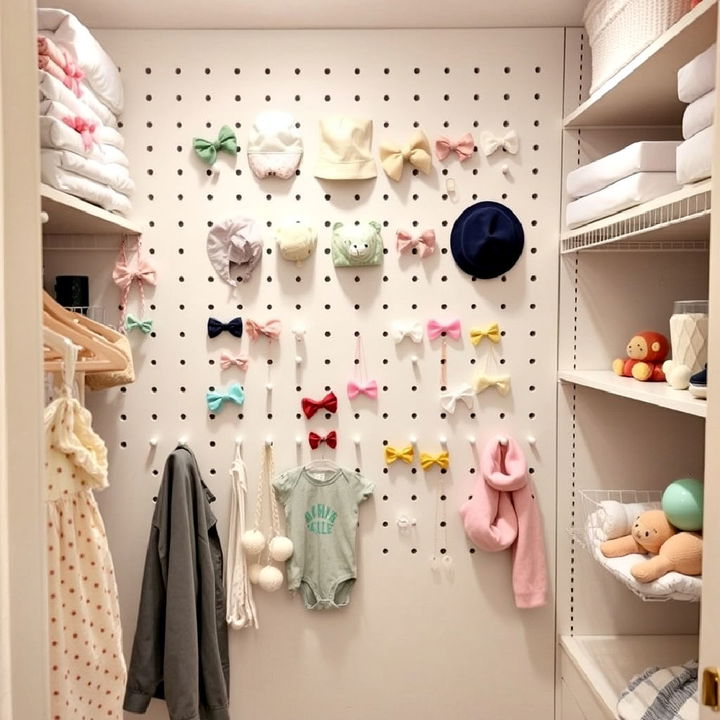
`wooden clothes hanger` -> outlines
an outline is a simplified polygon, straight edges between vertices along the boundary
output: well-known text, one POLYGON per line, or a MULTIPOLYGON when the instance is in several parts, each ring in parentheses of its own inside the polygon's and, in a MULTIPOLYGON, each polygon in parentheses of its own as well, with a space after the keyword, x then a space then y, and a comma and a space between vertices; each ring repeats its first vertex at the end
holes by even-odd
MULTIPOLYGON (((43 302, 44 312, 43 323, 44 327, 69 340, 79 347, 78 362, 78 371, 93 372, 119 371, 127 368, 127 359, 107 338, 108 333, 101 328, 96 332, 87 325, 100 326, 100 324, 90 320, 79 314, 66 310, 44 292, 43 302)), ((44 367, 45 371, 56 372, 62 370, 62 360, 51 353, 45 360, 44 367)), ((57 348, 51 347, 50 349, 57 353, 57 348)))

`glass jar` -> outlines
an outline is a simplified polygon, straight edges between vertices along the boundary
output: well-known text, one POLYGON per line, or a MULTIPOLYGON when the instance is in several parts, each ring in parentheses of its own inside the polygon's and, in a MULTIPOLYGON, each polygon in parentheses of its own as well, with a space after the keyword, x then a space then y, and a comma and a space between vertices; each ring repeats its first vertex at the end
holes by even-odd
POLYGON ((692 300, 694 301, 678 301, 674 303, 673 314, 670 319, 670 334, 672 358, 674 364, 687 365, 693 374, 702 369, 707 362, 708 312, 708 301, 692 300))

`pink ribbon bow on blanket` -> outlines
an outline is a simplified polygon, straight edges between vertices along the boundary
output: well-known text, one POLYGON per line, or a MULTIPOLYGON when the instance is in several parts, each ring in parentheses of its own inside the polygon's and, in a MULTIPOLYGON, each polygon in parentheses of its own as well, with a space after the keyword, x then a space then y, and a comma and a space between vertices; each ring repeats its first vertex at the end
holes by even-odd
POLYGON ((376 380, 371 380, 365 383, 359 382, 355 380, 349 380, 347 386, 347 391, 349 399, 354 399, 360 394, 364 394, 372 399, 376 399, 378 395, 378 386, 376 380))
POLYGON ((398 230, 396 234, 397 240, 397 250, 401 253, 417 248, 418 254, 421 258, 431 255, 435 251, 436 245, 436 238, 434 229, 429 229, 424 231, 418 236, 414 236, 404 230, 398 230))
POLYGON ((222 370, 226 370, 232 367, 236 367, 244 371, 247 370, 248 363, 249 361, 247 357, 243 356, 233 356, 226 351, 222 351, 220 355, 220 364, 222 370))
POLYGON ((277 319, 272 319, 265 323, 259 323, 252 320, 247 320, 245 324, 245 328, 250 337, 255 341, 261 335, 266 336, 270 340, 278 338, 281 331, 281 322, 277 319))
POLYGON ((65 72, 66 76, 64 83, 78 98, 82 97, 83 91, 80 82, 85 76, 84 72, 76 63, 69 59, 68 59, 62 68, 65 72))
POLYGON ((460 162, 463 162, 471 157, 474 151, 475 144, 473 136, 468 132, 457 141, 453 141, 446 136, 440 136, 435 142, 435 153, 438 159, 442 161, 446 159, 451 152, 455 152, 460 162))
POLYGON ((69 116, 62 119, 64 123, 72 129, 79 133, 82 139, 85 150, 89 152, 92 148, 92 145, 97 141, 94 134, 96 129, 96 124, 89 121, 79 116, 69 116))
POLYGON ((431 319, 427 324, 428 337, 433 340, 441 336, 444 331, 448 337, 456 340, 460 338, 461 332, 461 325, 459 320, 454 320, 448 323, 443 323, 437 320, 431 319))

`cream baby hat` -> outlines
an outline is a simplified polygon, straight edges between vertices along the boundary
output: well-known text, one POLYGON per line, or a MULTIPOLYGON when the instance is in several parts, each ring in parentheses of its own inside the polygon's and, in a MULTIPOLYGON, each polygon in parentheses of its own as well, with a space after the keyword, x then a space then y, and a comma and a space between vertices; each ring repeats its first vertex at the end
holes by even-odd
POLYGON ((299 266, 312 254, 317 244, 317 232, 311 224, 304 220, 297 218, 290 218, 281 222, 275 229, 275 237, 281 256, 286 260, 294 262, 299 266))
POLYGON ((320 143, 319 156, 314 175, 318 178, 336 180, 353 180, 374 178, 377 174, 371 151, 372 135, 372 120, 345 116, 329 116, 320 120, 320 143))
POLYGON ((263 244, 259 228, 252 218, 245 216, 240 216, 233 218, 228 218, 214 225, 208 234, 206 247, 209 260, 219 277, 230 285, 237 286, 237 278, 247 281, 250 277, 256 265, 260 262, 263 244))
POLYGON ((247 153, 250 167, 255 176, 259 178, 274 176, 284 179, 288 179, 293 176, 300 162, 303 152, 302 140, 293 118, 289 113, 277 111, 266 111, 257 115, 254 122, 253 129, 249 136, 247 153))

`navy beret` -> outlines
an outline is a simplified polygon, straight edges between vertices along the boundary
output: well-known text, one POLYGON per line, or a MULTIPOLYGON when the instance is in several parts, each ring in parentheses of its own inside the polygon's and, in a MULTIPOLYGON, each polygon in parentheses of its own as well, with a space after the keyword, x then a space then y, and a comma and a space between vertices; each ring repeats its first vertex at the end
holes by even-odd
POLYGON ((500 203, 489 201, 483 201, 467 207, 454 222, 451 233, 451 251, 456 263, 462 271, 476 278, 488 279, 497 277, 512 269, 522 253, 524 245, 524 233, 522 225, 514 213, 506 206, 500 203))

